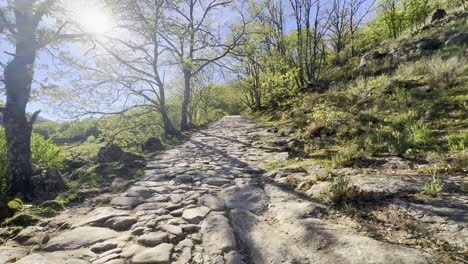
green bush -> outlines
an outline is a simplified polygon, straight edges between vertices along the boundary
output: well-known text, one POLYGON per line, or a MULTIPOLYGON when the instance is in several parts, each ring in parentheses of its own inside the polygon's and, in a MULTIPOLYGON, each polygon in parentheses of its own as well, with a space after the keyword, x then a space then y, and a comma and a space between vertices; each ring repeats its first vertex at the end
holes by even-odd
POLYGON ((32 134, 31 142, 31 146, 32 160, 34 165, 40 168, 44 168, 53 167, 58 169, 62 169, 64 165, 64 159, 61 148, 52 143, 51 139, 45 141, 44 137, 38 134, 32 134))
POLYGON ((87 142, 89 143, 93 143, 96 139, 96 137, 92 135, 91 135, 87 137, 87 142))
POLYGON ((460 135, 451 135, 447 138, 448 140, 448 147, 451 152, 453 152, 462 151, 466 149, 468 145, 468 132, 466 132, 460 135))
POLYGON ((434 176, 433 175, 432 180, 433 181, 425 183, 422 193, 428 195, 435 196, 443 190, 443 186, 442 181, 440 178, 434 176))
POLYGON ((12 200, 7 203, 8 208, 14 211, 20 211, 23 207, 23 202, 18 198, 16 198, 12 200))
POLYGON ((340 175, 336 177, 330 187, 329 197, 332 204, 339 207, 348 207, 354 203, 359 193, 359 189, 351 183, 349 177, 344 176, 340 175))

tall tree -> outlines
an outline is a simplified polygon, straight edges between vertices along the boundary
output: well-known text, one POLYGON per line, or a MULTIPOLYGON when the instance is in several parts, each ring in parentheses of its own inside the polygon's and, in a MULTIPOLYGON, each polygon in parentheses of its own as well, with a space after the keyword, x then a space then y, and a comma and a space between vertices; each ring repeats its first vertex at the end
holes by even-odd
POLYGON ((349 29, 350 35, 351 55, 354 56, 356 55, 355 46, 356 33, 360 28, 364 20, 374 9, 375 3, 378 0, 349 0, 348 4, 349 12, 349 29))
POLYGON ((188 117, 193 85, 193 79, 198 74, 206 67, 213 64, 220 65, 220 61, 230 53, 240 42, 244 33, 244 25, 237 31, 232 29, 230 32, 220 30, 223 25, 214 21, 218 20, 215 17, 221 10, 229 7, 233 4, 233 0, 180 0, 176 1, 167 1, 167 11, 163 16, 165 27, 165 31, 160 33, 160 37, 166 42, 161 45, 170 51, 174 60, 174 64, 180 67, 182 71, 184 84, 183 100, 181 108, 181 122, 180 127, 183 131, 189 129, 188 117))
POLYGON ((344 0, 333 0, 330 9, 327 13, 330 18, 330 37, 332 45, 335 51, 335 63, 341 64, 341 59, 340 57, 341 53, 345 48, 348 42, 349 30, 348 24, 350 23, 349 19, 349 11, 347 2, 344 0))
POLYGON ((89 44, 90 49, 84 58, 62 58, 73 72, 74 85, 69 92, 82 100, 78 103, 72 102, 74 111, 84 115, 118 115, 126 113, 138 108, 146 108, 160 114, 165 136, 179 136, 180 134, 170 118, 167 107, 167 84, 165 78, 166 72, 168 71, 167 50, 163 45, 162 34, 166 0, 104 0, 106 9, 112 13, 115 25, 112 32, 93 39, 89 44))
POLYGON ((36 59, 39 50, 50 43, 61 39, 77 37, 79 35, 68 35, 62 34, 63 25, 58 26, 58 30, 53 31, 50 26, 46 28, 40 26, 42 20, 53 11, 57 0, 16 0, 7 2, 6 6, 0 8, 0 32, 4 32, 10 44, 14 46, 15 52, 11 54, 12 59, 4 65, 4 82, 6 93, 6 104, 0 110, 4 118, 8 157, 7 167, 8 181, 8 194, 15 195, 30 196, 33 190, 31 179, 33 172, 30 147, 32 127, 40 111, 35 112, 28 120, 26 113, 26 107, 30 99, 36 59))

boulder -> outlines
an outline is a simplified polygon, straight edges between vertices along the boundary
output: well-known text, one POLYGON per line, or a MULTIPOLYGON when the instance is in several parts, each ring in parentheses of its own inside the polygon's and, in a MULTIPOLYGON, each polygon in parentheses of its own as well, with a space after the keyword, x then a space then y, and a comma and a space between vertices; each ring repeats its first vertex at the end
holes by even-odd
POLYGON ((103 163, 122 162, 132 164, 132 168, 133 167, 140 167, 139 163, 144 163, 143 161, 145 160, 143 156, 129 152, 122 151, 122 148, 114 144, 110 144, 100 148, 96 160, 99 163, 103 163), (134 162, 136 166, 133 166, 134 162))
POLYGON ((468 33, 466 32, 462 32, 448 39, 445 44, 446 46, 457 45, 467 45, 468 43, 468 33))
POLYGON ((427 19, 427 23, 433 23, 437 21, 441 20, 447 17, 448 16, 447 12, 443 9, 436 9, 429 15, 427 19))
POLYGON ((142 145, 142 150, 146 152, 155 152, 164 150, 164 147, 160 139, 153 137, 149 137, 142 145))
POLYGON ((374 61, 382 60, 383 59, 387 57, 388 53, 381 53, 378 51, 372 51, 374 52, 370 52, 362 56, 359 68, 361 68, 374 61))
POLYGON ((124 152, 121 147, 118 146, 114 144, 110 144, 108 145, 100 148, 100 149, 97 156, 97 162, 99 163, 103 163, 118 162, 124 154, 124 152))
POLYGON ((74 170, 78 169, 87 165, 87 162, 83 160, 73 159, 65 159, 64 162, 65 167, 69 169, 70 170, 74 170))
POLYGON ((439 39, 435 38, 423 38, 418 41, 416 46, 419 50, 424 51, 436 50, 442 47, 443 45, 443 44, 439 39))
POLYGON ((60 193, 67 190, 67 186, 59 170, 55 168, 47 168, 42 174, 38 175, 32 177, 32 182, 33 186, 34 194, 41 199, 47 200, 48 199, 53 199, 60 193))
POLYGON ((134 153, 128 152, 124 152, 121 156, 119 161, 126 162, 124 163, 128 163, 136 161, 143 161, 146 159, 142 156, 134 153))

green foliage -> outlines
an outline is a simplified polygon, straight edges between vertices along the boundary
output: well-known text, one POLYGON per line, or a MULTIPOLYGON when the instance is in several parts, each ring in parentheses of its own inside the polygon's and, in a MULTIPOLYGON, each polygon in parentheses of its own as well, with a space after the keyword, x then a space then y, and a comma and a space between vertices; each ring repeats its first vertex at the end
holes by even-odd
POLYGON ((413 29, 417 28, 424 23, 426 19, 430 13, 435 7, 431 0, 401 0, 401 4, 405 11, 405 19, 407 24, 413 29))
POLYGON ((140 144, 150 137, 152 136, 161 138, 164 133, 163 127, 161 125, 162 121, 160 115, 155 111, 148 111, 144 109, 140 109, 124 113, 126 114, 115 116, 110 116, 101 120, 98 125, 98 127, 101 132, 101 137, 104 141, 109 142, 134 150, 140 150, 140 144))
POLYGON ((1 232, 0 234, 0 238, 7 240, 14 238, 18 233, 20 233, 23 228, 24 227, 13 227, 1 232))
POLYGON ((96 137, 92 135, 88 136, 86 141, 89 143, 93 143, 96 139, 96 137))
POLYGON ((5 220, 2 225, 5 226, 19 226, 24 227, 32 225, 40 221, 40 217, 37 217, 39 216, 24 212, 21 212, 16 214, 12 217, 5 220))
POLYGON ((405 28, 405 23, 406 11, 398 0, 380 0, 377 4, 380 8, 378 17, 374 20, 377 24, 379 29, 384 31, 387 37, 392 37, 396 39, 401 33, 405 28))
POLYGON ((430 182, 425 183, 422 193, 428 195, 435 196, 443 190, 443 187, 442 180, 434 175, 432 178, 432 181, 430 182))
POLYGON ((354 203, 356 199, 359 194, 359 189, 351 183, 349 177, 344 176, 339 174, 334 180, 330 187, 329 194, 329 198, 333 205, 341 208, 348 207, 354 203))
POLYGON ((468 146, 468 132, 464 132, 458 135, 452 135, 448 136, 448 147, 451 152, 454 152, 466 150, 468 146))
POLYGON ((23 203, 20 198, 16 198, 12 200, 7 203, 8 208, 16 212, 16 211, 20 211, 23 207, 23 203))
POLYGON ((46 139, 48 139, 51 137, 61 129, 61 124, 55 122, 50 121, 46 122, 36 123, 33 128, 33 132, 34 132, 41 135, 46 139))
POLYGON ((64 155, 63 157, 62 149, 52 143, 51 139, 46 140, 40 135, 32 133, 31 144, 32 160, 34 165, 40 168, 54 167, 58 169, 62 169, 63 167, 64 155))
POLYGON ((326 166, 326 167, 314 176, 315 180, 320 181, 329 181, 333 179, 336 175, 337 174, 334 174, 331 166, 326 166))
POLYGON ((69 192, 61 194, 55 198, 56 201, 60 203, 64 206, 66 206, 72 203, 76 203, 77 202, 82 201, 83 197, 79 193, 73 192, 69 192))
POLYGON ((76 122, 70 122, 61 124, 60 128, 57 132, 53 134, 54 137, 59 138, 71 139, 82 140, 86 140, 90 136, 99 137, 99 130, 96 123, 96 120, 90 119, 86 119, 76 122))

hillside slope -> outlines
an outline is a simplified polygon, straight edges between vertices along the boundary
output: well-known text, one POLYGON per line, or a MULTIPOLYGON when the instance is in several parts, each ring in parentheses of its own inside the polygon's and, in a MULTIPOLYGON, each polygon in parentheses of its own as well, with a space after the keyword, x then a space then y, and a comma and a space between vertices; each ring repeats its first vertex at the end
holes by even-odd
POLYGON ((467 232, 468 150, 468 12, 450 15, 435 21, 417 32, 407 34, 395 40, 387 40, 359 58, 351 59, 349 63, 331 70, 323 82, 324 89, 320 92, 303 92, 291 99, 290 106, 281 110, 271 109, 252 116, 264 121, 276 135, 260 135, 258 139, 263 147, 273 152, 267 166, 271 171, 269 175, 279 183, 285 184, 306 196, 324 200, 339 210, 333 217, 347 221, 359 231, 382 240, 405 244, 435 252, 443 252, 439 262, 466 261, 468 255, 467 232))

